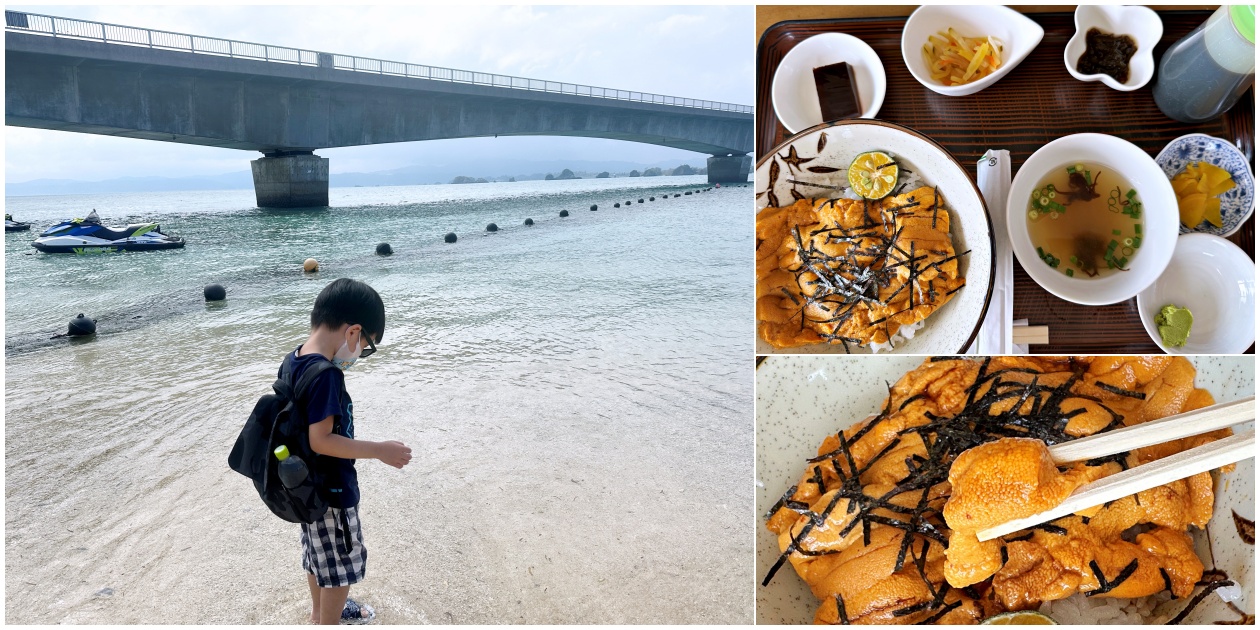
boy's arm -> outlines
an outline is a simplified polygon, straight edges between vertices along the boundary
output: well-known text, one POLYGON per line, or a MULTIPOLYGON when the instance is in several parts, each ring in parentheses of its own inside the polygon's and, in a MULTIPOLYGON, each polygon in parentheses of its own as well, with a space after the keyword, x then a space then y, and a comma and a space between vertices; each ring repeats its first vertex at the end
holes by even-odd
POLYGON ((309 439, 312 450, 319 454, 344 459, 378 459, 385 463, 398 468, 405 466, 411 460, 411 449, 400 442, 394 441, 376 442, 352 439, 333 433, 334 417, 330 415, 320 422, 309 425, 309 439))

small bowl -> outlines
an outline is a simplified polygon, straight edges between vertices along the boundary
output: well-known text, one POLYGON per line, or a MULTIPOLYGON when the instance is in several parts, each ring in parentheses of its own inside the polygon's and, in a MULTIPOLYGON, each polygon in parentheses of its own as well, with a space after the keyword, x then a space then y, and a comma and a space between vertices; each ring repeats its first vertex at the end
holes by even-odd
POLYGON ((944 6, 924 5, 914 11, 904 25, 901 43, 903 61, 915 79, 930 90, 946 96, 960 96, 974 94, 997 82, 1027 57, 1043 38, 1045 30, 1034 21, 1014 10, 1003 6, 944 6), (1004 54, 1002 64, 996 71, 980 80, 960 86, 945 86, 934 81, 922 57, 922 46, 928 42, 928 37, 951 27, 966 37, 991 36, 1001 41, 1004 54))
POLYGON ((792 134, 827 121, 823 120, 813 73, 814 68, 844 62, 853 66, 859 103, 862 109, 861 118, 873 119, 884 102, 887 84, 885 70, 879 57, 870 46, 858 38, 842 33, 823 33, 809 38, 792 48, 783 58, 775 72, 772 82, 771 93, 773 108, 779 120, 792 134))
POLYGON ((1008 230, 1015 255, 1028 275, 1047 291, 1070 302, 1087 305, 1113 304, 1132 298, 1159 278, 1171 259, 1178 232, 1179 217, 1175 195, 1168 179, 1152 158, 1140 148, 1117 137, 1100 134, 1075 134, 1056 139, 1033 153, 1017 172, 1011 185, 1007 206, 1008 230), (1026 215, 1032 191, 1043 177, 1056 169, 1080 162, 1100 164, 1105 172, 1120 173, 1137 192, 1143 208, 1142 244, 1131 258, 1130 271, 1099 278, 1071 277, 1050 267, 1039 258, 1028 231, 1026 215))
POLYGON ((1064 62, 1070 74, 1078 80, 1088 82, 1100 81, 1111 88, 1120 91, 1133 91, 1145 85, 1154 77, 1155 66, 1153 51, 1162 36, 1164 26, 1154 10, 1140 6, 1079 5, 1075 12, 1076 32, 1064 49, 1064 62), (1129 80, 1122 84, 1108 74, 1082 74, 1076 70, 1077 63, 1086 50, 1086 35, 1092 27, 1110 34, 1131 36, 1137 44, 1137 50, 1129 61, 1129 80))
POLYGON ((1168 353, 1197 355, 1206 354, 1242 354, 1255 340, 1255 264, 1246 253, 1230 241, 1210 234, 1190 233, 1179 237, 1170 263, 1161 276, 1137 296, 1137 305, 1142 323, 1151 339, 1168 353), (1158 332, 1155 317, 1163 306, 1170 304, 1189 309, 1194 318, 1187 344, 1179 347, 1165 346, 1158 332))
POLYGON ((1218 228, 1207 223, 1202 223, 1193 229, 1181 226, 1180 233, 1201 232, 1225 237, 1234 234, 1252 214, 1254 209, 1254 180, 1248 161, 1237 147, 1226 141, 1209 135, 1195 133, 1177 138, 1164 147, 1156 157, 1156 161, 1170 179, 1182 171, 1190 162, 1207 162, 1229 172, 1236 184, 1235 188, 1220 195, 1221 205, 1222 227, 1218 228))

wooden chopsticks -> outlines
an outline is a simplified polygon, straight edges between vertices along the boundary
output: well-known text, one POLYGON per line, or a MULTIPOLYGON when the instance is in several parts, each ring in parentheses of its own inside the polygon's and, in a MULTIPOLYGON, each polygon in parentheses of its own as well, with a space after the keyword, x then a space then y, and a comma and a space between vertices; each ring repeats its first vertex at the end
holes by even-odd
POLYGON ((1087 460, 1149 446, 1229 427, 1255 418, 1255 396, 1245 398, 1163 418, 1050 446, 1049 451, 1055 463, 1060 464, 1087 460))
POLYGON ((1048 326, 1012 326, 1012 343, 1020 345, 1043 344, 1049 344, 1048 326))
POLYGON ((978 531, 979 541, 989 540, 1121 498, 1186 477, 1253 457, 1255 448, 1255 432, 1250 432, 1215 441, 1123 471, 1078 488, 1067 500, 1054 508, 1025 518, 1013 520, 993 528, 978 531))
MULTIPOLYGON (((1129 469, 1078 488, 1067 500, 1052 509, 978 532, 979 541, 985 541, 995 538, 1180 479, 1249 458, 1254 456, 1255 439, 1254 430, 1246 433, 1215 441, 1129 469)), ((1245 398, 1059 444, 1048 448, 1054 463, 1058 465, 1101 457, 1226 428, 1255 418, 1255 396, 1245 398)))

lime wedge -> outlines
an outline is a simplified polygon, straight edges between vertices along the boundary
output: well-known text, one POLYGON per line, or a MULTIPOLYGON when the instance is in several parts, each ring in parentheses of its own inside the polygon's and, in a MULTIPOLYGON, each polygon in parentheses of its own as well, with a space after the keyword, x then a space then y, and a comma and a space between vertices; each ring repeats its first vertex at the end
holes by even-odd
POLYGON ((899 168, 893 158, 887 154, 879 151, 869 151, 859 155, 852 161, 848 170, 848 179, 852 190, 860 196, 869 199, 880 199, 887 196, 892 192, 896 185, 899 173, 899 168))

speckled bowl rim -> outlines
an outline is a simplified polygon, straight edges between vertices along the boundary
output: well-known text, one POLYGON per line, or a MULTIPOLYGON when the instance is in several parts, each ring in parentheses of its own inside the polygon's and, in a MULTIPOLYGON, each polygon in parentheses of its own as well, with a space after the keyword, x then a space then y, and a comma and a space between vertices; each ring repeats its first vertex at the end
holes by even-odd
MULTIPOLYGON (((990 305, 995 278, 996 252, 996 242, 989 210, 987 204, 976 183, 961 163, 947 150, 938 143, 924 135, 908 127, 877 119, 851 119, 847 120, 825 122, 803 130, 788 137, 758 159, 754 169, 754 181, 756 172, 772 157, 782 149, 805 136, 829 128, 851 125, 864 125, 884 127, 905 133, 926 142, 955 164, 971 187, 980 203, 988 233, 990 248, 989 267, 990 271, 982 307, 977 320, 970 334, 957 353, 965 354, 976 338, 986 318, 988 306, 990 305)), ((776 354, 795 354, 790 351, 776 354)))

